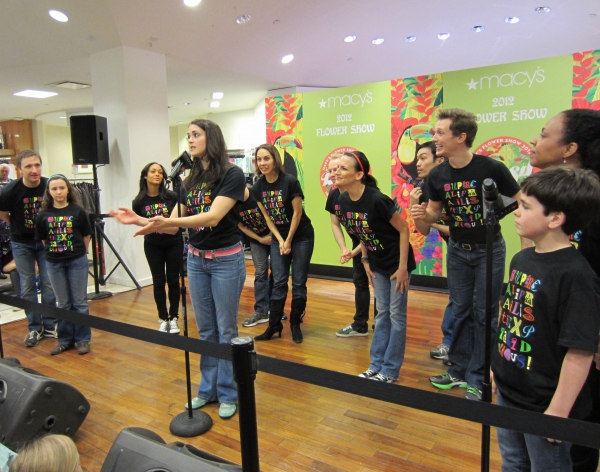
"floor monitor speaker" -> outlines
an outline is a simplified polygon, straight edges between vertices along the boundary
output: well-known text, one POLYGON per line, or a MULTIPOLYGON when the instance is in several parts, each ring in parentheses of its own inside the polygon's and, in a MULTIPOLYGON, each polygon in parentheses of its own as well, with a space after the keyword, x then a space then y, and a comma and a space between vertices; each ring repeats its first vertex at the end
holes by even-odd
POLYGON ((109 164, 109 151, 107 127, 107 118, 94 115, 72 115, 70 119, 73 164, 77 165, 86 164, 109 164))

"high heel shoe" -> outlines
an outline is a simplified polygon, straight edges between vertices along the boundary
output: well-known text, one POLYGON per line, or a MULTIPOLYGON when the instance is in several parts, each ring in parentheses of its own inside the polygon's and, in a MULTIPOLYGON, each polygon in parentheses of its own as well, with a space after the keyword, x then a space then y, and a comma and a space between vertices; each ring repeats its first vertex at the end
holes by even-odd
POLYGON ((303 335, 299 325, 292 325, 291 328, 292 334, 292 338, 295 343, 299 344, 303 342, 303 335))
POLYGON ((277 325, 273 326, 269 325, 264 333, 253 338, 257 341, 270 340, 273 336, 274 334, 278 333, 280 338, 281 338, 281 334, 283 329, 283 325, 281 322, 277 325))

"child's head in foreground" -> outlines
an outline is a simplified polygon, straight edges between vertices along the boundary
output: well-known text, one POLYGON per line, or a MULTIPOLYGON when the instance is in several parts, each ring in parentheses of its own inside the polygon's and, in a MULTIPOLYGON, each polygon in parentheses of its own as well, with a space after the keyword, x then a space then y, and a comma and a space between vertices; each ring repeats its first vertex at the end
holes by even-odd
POLYGON ((64 435, 49 434, 30 443, 23 447, 10 467, 10 472, 82 472, 79 463, 79 454, 77 448, 72 439, 64 435))

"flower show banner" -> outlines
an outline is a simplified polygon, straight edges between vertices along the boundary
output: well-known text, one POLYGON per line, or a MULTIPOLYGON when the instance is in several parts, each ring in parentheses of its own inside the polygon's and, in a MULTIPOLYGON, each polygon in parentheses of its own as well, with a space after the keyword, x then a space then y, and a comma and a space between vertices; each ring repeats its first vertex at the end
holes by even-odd
MULTIPOLYGON (((537 136, 549 118, 564 110, 571 108, 572 91, 573 58, 571 55, 444 73, 444 108, 463 108, 477 115, 479 129, 472 149, 475 153, 487 155, 504 163, 519 182, 532 172, 529 162, 530 141, 537 136)), ((514 218, 511 214, 502 221, 503 234, 507 242, 507 262, 520 248, 520 242, 514 228, 514 218)))
MULTIPOLYGON (((391 189, 389 144, 390 140, 389 110, 390 102, 390 82, 387 81, 363 85, 316 91, 303 94, 305 159, 304 166, 304 177, 305 209, 315 228, 316 240, 312 264, 339 265, 340 251, 333 237, 330 215, 325 209, 326 198, 331 188, 327 167, 330 155, 348 150, 358 150, 364 152, 370 162, 373 175, 377 178, 381 191, 390 196, 391 189)), ((351 244, 347 237, 347 246, 351 244)))

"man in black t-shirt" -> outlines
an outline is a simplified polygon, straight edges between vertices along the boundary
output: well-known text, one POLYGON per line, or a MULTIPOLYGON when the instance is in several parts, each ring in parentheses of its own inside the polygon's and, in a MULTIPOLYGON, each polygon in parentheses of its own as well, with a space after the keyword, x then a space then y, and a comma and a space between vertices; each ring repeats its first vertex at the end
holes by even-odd
MULTIPOLYGON (((496 182, 499 192, 517 199, 519 195, 519 186, 506 167, 501 163, 485 156, 473 154, 470 150, 477 132, 477 123, 474 115, 461 109, 447 109, 439 112, 432 141, 436 144, 436 155, 449 159, 430 172, 427 185, 430 202, 412 206, 412 215, 415 220, 422 220, 430 224, 436 224, 445 208, 450 232, 447 255, 447 277, 454 317, 453 336, 449 353, 450 368, 442 375, 430 377, 430 381, 436 388, 447 389, 454 387, 467 388, 465 399, 480 400, 484 374, 486 291, 486 228, 484 224, 482 185, 484 179, 491 178, 496 182)), ((505 244, 498 224, 494 227, 492 293, 492 313, 495 320, 503 279, 506 253, 505 244)))
MULTIPOLYGON (((42 160, 39 154, 34 151, 27 150, 19 153, 16 159, 17 168, 21 170, 22 178, 13 181, 6 185, 0 196, 0 218, 10 224, 13 254, 20 280, 21 290, 20 297, 28 301, 37 302, 36 273, 36 261, 38 266, 41 288, 42 302, 55 307, 56 301, 55 296, 47 274, 43 243, 35 241, 35 220, 40 210, 46 188, 47 179, 41 176, 42 172, 42 160)), ((52 317, 47 317, 38 312, 26 310, 29 333, 25 340, 25 346, 32 347, 38 344, 42 336, 57 338, 56 326, 57 320, 52 317)))

